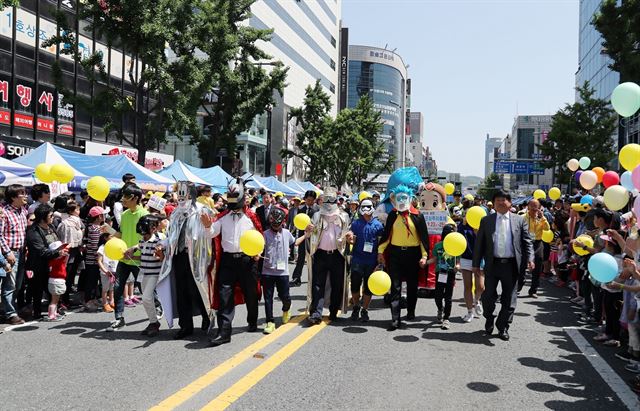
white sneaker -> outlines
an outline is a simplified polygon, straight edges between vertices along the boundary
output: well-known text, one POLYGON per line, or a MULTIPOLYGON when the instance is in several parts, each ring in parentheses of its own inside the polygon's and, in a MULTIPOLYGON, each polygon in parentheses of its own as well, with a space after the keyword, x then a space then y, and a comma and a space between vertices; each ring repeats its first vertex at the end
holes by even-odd
POLYGON ((475 306, 475 314, 479 317, 481 317, 483 314, 483 310, 482 305, 480 301, 478 301, 475 306))
POLYGON ((467 322, 468 323, 472 321, 474 317, 474 315, 472 311, 470 312, 469 312, 462 318, 463 322, 467 322))

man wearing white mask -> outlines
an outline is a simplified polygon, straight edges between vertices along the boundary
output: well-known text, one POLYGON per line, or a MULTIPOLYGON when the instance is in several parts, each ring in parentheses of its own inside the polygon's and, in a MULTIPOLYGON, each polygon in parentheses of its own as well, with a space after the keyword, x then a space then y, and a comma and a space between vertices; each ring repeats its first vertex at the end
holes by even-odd
POLYGON ((308 302, 309 320, 311 324, 319 324, 322 319, 322 312, 324 307, 326 282, 329 277, 331 289, 330 306, 330 320, 336 320, 338 310, 346 311, 348 299, 348 293, 344 284, 348 281, 345 271, 345 257, 346 235, 349 229, 349 216, 338 208, 337 189, 327 188, 321 198, 322 204, 318 213, 314 214, 310 228, 311 234, 309 251, 311 259, 310 277, 308 291, 308 302))
POLYGON ((400 301, 403 276, 406 280, 407 288, 407 312, 406 319, 410 321, 415 319, 415 310, 417 303, 418 277, 419 268, 426 266, 429 250, 429 235, 425 220, 416 208, 410 206, 414 193, 408 186, 400 185, 394 188, 390 195, 394 208, 388 215, 385 228, 378 250, 378 259, 381 264, 385 264, 392 280, 391 291, 391 306, 392 322, 389 330, 395 330, 403 325, 399 318, 401 312, 400 301))

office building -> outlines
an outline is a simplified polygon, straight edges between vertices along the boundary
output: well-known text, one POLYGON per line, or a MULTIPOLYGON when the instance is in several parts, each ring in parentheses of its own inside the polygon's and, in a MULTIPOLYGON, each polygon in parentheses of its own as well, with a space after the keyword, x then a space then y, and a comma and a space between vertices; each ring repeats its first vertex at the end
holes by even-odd
POLYGON ((422 113, 418 112, 410 112, 410 125, 406 139, 406 152, 407 166, 416 166, 424 176, 425 173, 425 148, 423 144, 423 135, 424 119, 422 113))
POLYGON ((347 97, 347 107, 355 107, 362 96, 369 96, 372 100, 375 108, 381 112, 383 123, 383 129, 379 137, 384 143, 386 151, 380 162, 385 163, 390 157, 394 158, 393 168, 403 167, 406 162, 406 151, 405 130, 410 127, 408 119, 408 109, 410 84, 408 80, 406 66, 401 56, 393 51, 381 48, 361 45, 349 45, 347 97))
POLYGON ((495 160, 496 158, 503 140, 502 138, 492 138, 487 132, 485 143, 485 170, 484 177, 486 178, 489 174, 493 173, 494 158, 495 160))
MULTIPOLYGON (((619 73, 610 69, 611 60, 604 51, 602 44, 603 40, 600 34, 591 23, 595 14, 599 12, 603 0, 580 0, 579 7, 579 62, 576 74, 576 86, 582 86, 585 81, 589 81, 591 87, 595 88, 595 97, 609 101, 611 94, 620 81, 619 73)), ((629 143, 638 143, 640 136, 640 116, 636 115, 630 118, 623 120, 615 134, 612 138, 616 141, 618 149, 629 143)), ((618 0, 619 4, 625 0, 618 0)))

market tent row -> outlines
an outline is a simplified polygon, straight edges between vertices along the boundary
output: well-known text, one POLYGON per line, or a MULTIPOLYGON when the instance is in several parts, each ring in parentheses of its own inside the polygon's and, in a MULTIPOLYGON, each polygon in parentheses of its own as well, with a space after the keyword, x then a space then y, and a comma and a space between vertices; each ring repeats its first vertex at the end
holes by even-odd
POLYGON ((221 167, 217 166, 209 168, 199 168, 188 165, 177 159, 174 163, 157 173, 166 178, 173 180, 185 180, 192 181, 197 184, 210 185, 215 192, 226 192, 228 185, 233 179, 233 177, 224 171, 221 167))
POLYGON ((20 184, 26 186, 30 186, 36 183, 36 181, 33 175, 34 171, 34 167, 25 166, 7 159, 0 157, 0 186, 8 186, 14 184, 20 184))
POLYGON ((122 175, 129 173, 136 177, 136 182, 143 190, 158 191, 172 190, 174 181, 159 175, 145 168, 123 155, 104 156, 88 155, 68 150, 48 143, 44 143, 29 153, 16 159, 17 163, 34 168, 40 163, 55 164, 68 164, 74 171, 75 178, 68 184, 68 188, 73 191, 84 189, 89 178, 95 176, 101 176, 107 179, 111 184, 111 189, 119 189, 122 185, 122 175))

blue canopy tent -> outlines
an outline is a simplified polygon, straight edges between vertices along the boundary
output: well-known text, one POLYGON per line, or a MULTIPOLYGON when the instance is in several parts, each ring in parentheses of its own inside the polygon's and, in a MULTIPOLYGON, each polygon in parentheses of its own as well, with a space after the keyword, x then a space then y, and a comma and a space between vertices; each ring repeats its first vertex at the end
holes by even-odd
POLYGON ((45 143, 29 153, 14 160, 18 163, 35 168, 40 163, 56 164, 63 163, 73 168, 75 172, 75 179, 67 186, 72 190, 79 190, 86 187, 86 181, 93 176, 103 176, 111 183, 111 189, 116 189, 122 186, 122 174, 131 173, 136 177, 136 182, 143 190, 160 191, 170 190, 174 182, 145 168, 123 155, 109 156, 102 156, 86 155, 45 143))
POLYGON ((13 184, 20 184, 26 186, 30 186, 36 183, 34 176, 33 177, 34 168, 16 163, 7 159, 0 157, 0 186, 7 186, 13 184))
POLYGON ((307 181, 305 182, 301 182, 298 184, 306 190, 310 190, 318 192, 323 193, 323 190, 322 190, 313 184, 313 183, 307 181))
POLYGON ((298 191, 302 194, 304 194, 307 190, 306 188, 301 185, 298 181, 292 180, 290 180, 285 183, 285 184, 291 188, 296 191, 298 191))
POLYGON ((181 161, 177 160, 167 167, 157 173, 159 175, 172 180, 192 181, 196 184, 201 185, 210 185, 210 183, 199 177, 195 173, 191 171, 190 167, 181 161))
POLYGON ((301 190, 295 190, 291 188, 285 184, 281 182, 274 176, 265 177, 259 178, 260 182, 265 186, 266 186, 269 191, 277 192, 281 192, 288 196, 301 195, 301 190))
POLYGON ((216 166, 208 168, 198 168, 185 164, 185 167, 198 177, 205 181, 215 189, 220 192, 226 192, 228 187, 229 182, 233 180, 233 177, 222 169, 220 166, 216 166))

